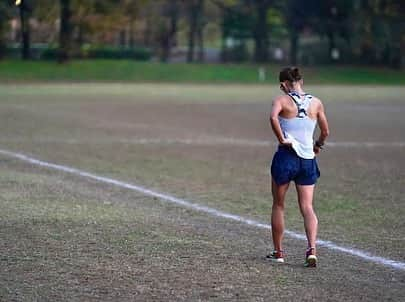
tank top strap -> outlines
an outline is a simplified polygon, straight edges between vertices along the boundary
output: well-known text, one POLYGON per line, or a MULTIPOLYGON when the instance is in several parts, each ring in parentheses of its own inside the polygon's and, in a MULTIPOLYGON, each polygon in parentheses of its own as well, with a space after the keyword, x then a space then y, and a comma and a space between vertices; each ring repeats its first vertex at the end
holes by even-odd
POLYGON ((307 111, 310 104, 313 98, 313 96, 309 94, 299 95, 298 93, 294 92, 287 93, 291 98, 297 107, 298 111, 297 116, 297 118, 302 118, 307 117, 307 111), (300 97, 303 96, 303 98, 300 97))

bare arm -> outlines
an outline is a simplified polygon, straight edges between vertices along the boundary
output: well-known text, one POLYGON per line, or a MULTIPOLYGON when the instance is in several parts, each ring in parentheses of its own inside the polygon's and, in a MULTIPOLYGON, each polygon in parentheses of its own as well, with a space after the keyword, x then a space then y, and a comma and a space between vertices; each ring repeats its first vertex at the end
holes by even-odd
POLYGON ((317 119, 320 130, 320 134, 318 140, 316 141, 316 145, 314 148, 315 153, 319 153, 320 149, 320 147, 324 144, 326 139, 329 135, 329 127, 327 119, 324 108, 322 102, 320 102, 319 108, 317 116, 317 119))
POLYGON ((277 98, 273 101, 272 108, 270 115, 270 119, 269 119, 271 127, 280 144, 284 144, 288 143, 286 142, 282 132, 278 117, 282 109, 281 98, 277 98))

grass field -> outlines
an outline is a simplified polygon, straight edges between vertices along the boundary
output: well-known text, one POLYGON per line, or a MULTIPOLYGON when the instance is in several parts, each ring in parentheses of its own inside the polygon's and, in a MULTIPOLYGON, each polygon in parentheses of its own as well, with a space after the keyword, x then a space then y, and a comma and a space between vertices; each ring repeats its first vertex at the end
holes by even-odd
MULTIPOLYGON (((183 64, 165 64, 146 62, 107 60, 94 60, 76 61, 63 65, 52 62, 24 62, 23 61, 0 61, 0 82, 58 82, 71 81, 76 82, 81 81, 90 82, 94 81, 137 82, 163 82, 196 83, 259 83, 258 66, 252 65, 231 65, 183 64)), ((405 85, 405 76, 403 72, 390 69, 352 66, 325 66, 321 67, 311 67, 303 68, 306 83, 313 84, 343 84, 354 85, 358 84, 379 85, 405 85)), ((264 65, 267 75, 265 83, 273 83, 278 80, 277 76, 281 66, 271 65, 264 65)))
MULTIPOLYGON (((31 164, 0 154, 0 262, 0 301, 270 301, 402 301, 405 295, 405 271, 325 248, 319 247, 320 265, 314 270, 302 268, 305 242, 286 236, 287 264, 277 266, 266 261, 265 256, 271 248, 271 239, 268 231, 171 204, 130 190, 31 164)), ((21 153, 45 161, 77 168, 99 175, 142 186, 196 203, 268 224, 271 205, 268 166, 275 148, 275 142, 266 122, 272 99, 278 92, 278 87, 259 85, 99 84, 20 84, 0 84, 0 149, 21 153)), ((405 88, 397 86, 374 87, 366 86, 313 86, 307 88, 324 99, 331 126, 331 142, 319 158, 322 177, 317 188, 315 205, 320 221, 320 238, 345 247, 353 248, 400 262, 405 262, 405 157, 405 118, 405 88)), ((298 211, 293 187, 291 187, 286 210, 286 223, 289 230, 303 234, 302 219, 298 211)))

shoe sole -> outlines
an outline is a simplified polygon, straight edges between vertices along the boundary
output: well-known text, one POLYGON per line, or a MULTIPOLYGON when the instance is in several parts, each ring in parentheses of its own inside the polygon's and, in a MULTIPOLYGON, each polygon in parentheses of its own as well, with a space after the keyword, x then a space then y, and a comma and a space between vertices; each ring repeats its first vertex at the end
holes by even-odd
POLYGON ((306 260, 305 266, 308 267, 315 268, 317 265, 317 257, 314 255, 309 255, 306 260))
POLYGON ((284 263, 284 258, 273 258, 269 256, 266 256, 266 259, 270 260, 271 262, 278 263, 284 263))
POLYGON ((284 259, 282 258, 274 258, 276 259, 271 259, 272 262, 279 263, 284 263, 284 259))

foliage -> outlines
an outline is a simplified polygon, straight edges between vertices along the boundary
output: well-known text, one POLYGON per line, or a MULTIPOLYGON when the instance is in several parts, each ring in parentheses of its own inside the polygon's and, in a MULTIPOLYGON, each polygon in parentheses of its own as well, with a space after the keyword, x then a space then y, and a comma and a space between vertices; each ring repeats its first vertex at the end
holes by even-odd
POLYGON ((102 47, 90 47, 84 50, 83 55, 84 58, 101 59, 130 59, 142 61, 148 61, 151 57, 151 53, 149 49, 139 47, 127 48, 120 48, 108 46, 102 47))
MULTIPOLYGON (((124 48, 136 48, 143 45, 153 50, 162 61, 167 61, 172 53, 171 49, 180 43, 187 47, 189 61, 193 61, 194 49, 198 51, 199 59, 203 58, 207 29, 211 30, 215 28, 217 41, 210 40, 210 45, 221 45, 218 36, 222 34, 222 54, 225 61, 245 61, 253 57, 256 62, 267 62, 269 58, 269 50, 273 48, 288 49, 290 63, 301 63, 313 61, 314 63, 353 62, 399 67, 405 66, 405 3, 399 0, 204 0, 69 0, 71 13, 69 39, 59 35, 61 6, 67 0, 22 0, 20 7, 24 7, 29 4, 36 23, 47 24, 46 31, 54 31, 46 36, 50 45, 62 44, 67 40, 71 40, 69 45, 71 53, 75 56, 82 56, 82 46, 87 45, 107 45, 124 48), (317 40, 315 44, 321 48, 312 50, 312 59, 306 59, 308 50, 301 47, 308 44, 308 35, 317 40), (333 60, 331 54, 338 50, 340 55, 333 60)), ((9 19, 18 17, 18 10, 14 4, 15 0, 0 1, 0 58, 4 53, 9 19)), ((110 51, 104 51, 107 56, 117 56, 110 51)), ((51 48, 45 57, 53 57, 51 48)))
POLYGON ((405 66, 405 5, 403 1, 387 0, 369 0, 367 1, 356 1, 353 13, 353 18, 357 19, 356 26, 355 39, 353 39, 353 46, 357 59, 367 64, 381 64, 399 67, 405 66))
POLYGON ((13 4, 11 0, 6 0, 8 1, 1 1, 0 4, 0 59, 4 57, 6 54, 7 47, 6 46, 5 35, 8 29, 8 25, 6 21, 10 18, 12 14, 11 10, 12 4, 13 4))

